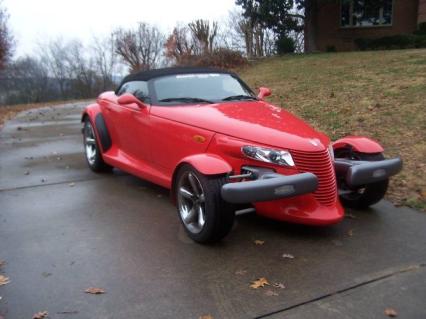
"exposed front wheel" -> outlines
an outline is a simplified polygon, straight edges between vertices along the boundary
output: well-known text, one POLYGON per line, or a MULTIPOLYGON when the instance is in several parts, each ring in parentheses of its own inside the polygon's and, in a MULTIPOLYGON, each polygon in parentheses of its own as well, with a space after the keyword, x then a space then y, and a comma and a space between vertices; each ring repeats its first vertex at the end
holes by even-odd
POLYGON ((90 169, 96 172, 109 171, 113 168, 107 164, 103 161, 99 146, 93 126, 90 121, 90 120, 87 116, 84 121, 83 134, 83 138, 85 153, 86 160, 90 169))
POLYGON ((179 170, 176 181, 175 192, 177 203, 177 207, 180 219, 189 237, 195 241, 201 243, 210 243, 219 241, 229 233, 233 225, 235 216, 235 212, 232 205, 224 201, 221 196, 221 187, 225 182, 225 178, 221 176, 206 176, 200 173, 191 166, 186 164, 179 170))
MULTIPOLYGON (((368 184, 355 188, 350 188, 346 185, 344 180, 338 180, 338 184, 340 195, 340 200, 344 206, 357 209, 363 209, 377 203, 385 196, 389 183, 389 179, 368 184)), ((348 150, 336 150, 335 153, 336 158, 344 158, 353 160, 370 161, 380 161, 385 159, 382 153, 370 154, 351 152, 348 150)))

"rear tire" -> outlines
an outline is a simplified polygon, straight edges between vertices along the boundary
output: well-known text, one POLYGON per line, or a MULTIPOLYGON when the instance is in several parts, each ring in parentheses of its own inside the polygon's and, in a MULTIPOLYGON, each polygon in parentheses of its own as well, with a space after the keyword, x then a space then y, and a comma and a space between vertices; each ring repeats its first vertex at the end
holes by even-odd
POLYGON ((101 151, 98 140, 96 136, 94 128, 89 118, 87 116, 84 120, 83 135, 83 141, 84 145, 86 162, 91 170, 95 172, 108 172, 112 170, 111 166, 105 163, 102 157, 101 151))
MULTIPOLYGON (((364 185, 354 189, 354 188, 349 189, 343 180, 338 181, 338 188, 348 193, 341 194, 340 199, 343 205, 346 207, 357 209, 364 209, 379 202, 385 195, 388 188, 389 179, 364 185)), ((335 150, 335 158, 344 158, 353 160, 372 161, 380 161, 385 159, 382 153, 368 154, 364 153, 352 152, 352 153, 348 150, 335 150)))
POLYGON ((224 201, 221 196, 221 187, 225 184, 226 180, 223 176, 207 176, 202 174, 190 165, 186 164, 180 168, 176 178, 175 197, 176 195, 178 214, 188 236, 193 240, 199 243, 213 243, 219 241, 227 235, 231 230, 234 222, 235 212, 233 205, 224 201))

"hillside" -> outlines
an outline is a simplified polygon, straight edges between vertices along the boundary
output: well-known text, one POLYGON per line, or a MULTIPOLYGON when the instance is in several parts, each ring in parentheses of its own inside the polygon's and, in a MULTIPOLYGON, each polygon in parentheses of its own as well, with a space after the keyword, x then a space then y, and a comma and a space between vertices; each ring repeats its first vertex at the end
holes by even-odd
POLYGON ((385 155, 390 156, 400 155, 404 161, 404 171, 392 181, 388 197, 393 203, 426 210, 426 49, 416 50, 336 53, 286 56, 268 59, 257 62, 240 72, 243 79, 249 83, 251 87, 267 86, 271 88, 274 94, 268 100, 277 105, 282 106, 308 121, 316 128, 325 132, 334 140, 349 134, 369 136, 381 142, 385 148, 385 155))

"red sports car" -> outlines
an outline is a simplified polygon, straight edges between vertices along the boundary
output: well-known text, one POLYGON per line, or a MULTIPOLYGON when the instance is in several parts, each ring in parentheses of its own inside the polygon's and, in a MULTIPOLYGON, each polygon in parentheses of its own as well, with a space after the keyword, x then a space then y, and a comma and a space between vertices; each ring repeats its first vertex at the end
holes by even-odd
POLYGON ((118 168, 169 189, 177 206, 178 214, 190 238, 201 243, 219 241, 232 229, 236 210, 254 209, 258 214, 283 221, 314 225, 328 225, 340 222, 345 214, 341 204, 358 208, 367 207, 382 199, 387 189, 389 177, 401 171, 402 163, 399 158, 384 159, 382 146, 367 137, 346 137, 331 144, 330 139, 290 113, 263 100, 272 91, 261 87, 257 96, 235 73, 209 68, 167 68, 142 72, 127 76, 115 92, 107 92, 100 95, 96 103, 86 107, 82 116, 85 152, 88 166, 96 172, 118 168))

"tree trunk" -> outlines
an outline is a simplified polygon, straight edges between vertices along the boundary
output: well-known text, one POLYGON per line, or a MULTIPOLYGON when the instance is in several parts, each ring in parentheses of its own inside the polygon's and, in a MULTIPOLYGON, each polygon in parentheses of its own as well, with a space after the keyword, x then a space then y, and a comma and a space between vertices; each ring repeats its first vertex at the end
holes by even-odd
POLYGON ((317 0, 311 0, 306 2, 305 14, 304 25, 304 50, 306 53, 313 52, 317 51, 316 42, 316 30, 317 22, 316 24, 317 6, 317 0))

